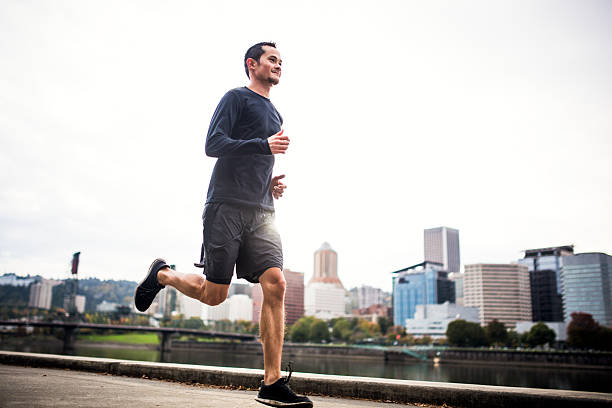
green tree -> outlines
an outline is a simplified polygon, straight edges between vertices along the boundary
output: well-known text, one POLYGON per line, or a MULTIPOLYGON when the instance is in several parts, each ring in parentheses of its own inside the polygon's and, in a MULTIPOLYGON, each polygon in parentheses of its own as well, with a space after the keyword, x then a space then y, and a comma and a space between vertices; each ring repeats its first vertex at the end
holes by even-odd
POLYGON ((196 317, 191 317, 183 322, 183 326, 184 328, 193 329, 201 329, 205 326, 203 322, 200 318, 196 317))
POLYGON ((290 337, 292 342, 296 342, 300 343, 309 341, 310 337, 310 328, 314 321, 314 317, 308 316, 303 316, 297 321, 293 325, 290 330, 290 337))
POLYGON ((462 319, 451 321, 447 328, 446 335, 449 344, 453 346, 466 347, 477 347, 487 345, 487 342, 485 330, 477 323, 468 322, 462 319))
POLYGON ((392 326, 387 329, 386 336, 386 341, 388 344, 392 344, 396 341, 400 342, 399 341, 406 333, 405 328, 401 326, 392 326))
POLYGON ((485 329, 486 335, 487 340, 490 345, 502 345, 506 343, 508 335, 508 333, 503 323, 498 321, 497 319, 493 319, 492 321, 488 323, 485 329))
POLYGON ((533 326, 528 333, 527 337, 527 341, 529 345, 533 347, 542 345, 546 344, 550 344, 554 341, 556 337, 556 333, 551 329, 543 322, 539 322, 533 326))
POLYGON ((15 306, 27 306, 29 299, 29 286, 21 286, 23 287, 16 286, 4 285, 0 285, 0 304, 15 306))
POLYGON ((387 334, 387 331, 393 324, 392 320, 386 317, 379 317, 378 320, 378 324, 380 328, 381 335, 383 335, 383 336, 387 334))
POLYGON ((612 329, 607 327, 600 327, 599 344, 599 349, 608 351, 612 350, 612 329))
POLYGON ((567 328, 567 342, 571 347, 583 349, 607 349, 611 346, 602 343, 602 339, 607 337, 606 329, 602 328, 593 318, 589 313, 575 312, 571 314, 571 320, 567 328))
POLYGON ((310 341, 317 343, 320 343, 324 341, 329 341, 330 337, 328 324, 324 321, 319 319, 315 319, 310 328, 310 341))
POLYGON ((335 339, 347 341, 351 334, 350 323, 344 318, 339 319, 335 319, 335 323, 333 325, 332 335, 335 339))
POLYGON ((505 345, 509 347, 514 348, 518 347, 520 344, 520 336, 517 332, 513 330, 510 330, 507 332, 507 336, 505 345))

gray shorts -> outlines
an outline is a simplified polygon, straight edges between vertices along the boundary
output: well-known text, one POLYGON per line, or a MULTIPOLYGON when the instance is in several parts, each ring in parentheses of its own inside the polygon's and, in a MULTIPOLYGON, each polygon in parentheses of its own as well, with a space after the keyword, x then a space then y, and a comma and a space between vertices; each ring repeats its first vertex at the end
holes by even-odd
POLYGON ((261 275, 269 268, 276 267, 283 269, 283 256, 280 236, 274 224, 274 212, 255 207, 248 207, 225 203, 207 203, 203 215, 203 240, 200 261, 196 266, 204 268, 204 273, 209 281, 220 284, 230 284, 235 266, 237 277, 257 284, 261 275))

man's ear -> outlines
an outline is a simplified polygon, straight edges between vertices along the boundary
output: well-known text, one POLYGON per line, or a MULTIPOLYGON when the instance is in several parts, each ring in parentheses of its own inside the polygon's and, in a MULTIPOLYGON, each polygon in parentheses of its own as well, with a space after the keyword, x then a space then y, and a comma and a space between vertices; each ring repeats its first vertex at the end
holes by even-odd
POLYGON ((253 58, 248 58, 247 61, 247 66, 250 68, 255 68, 257 63, 253 58))

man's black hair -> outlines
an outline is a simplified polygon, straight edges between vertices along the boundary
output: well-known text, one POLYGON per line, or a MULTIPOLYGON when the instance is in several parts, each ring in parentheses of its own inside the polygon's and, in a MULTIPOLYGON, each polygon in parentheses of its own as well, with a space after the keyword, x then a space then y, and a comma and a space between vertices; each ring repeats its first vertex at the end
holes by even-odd
POLYGON ((251 58, 258 62, 260 58, 264 53, 266 51, 262 48, 265 46, 276 48, 276 44, 273 42, 260 42, 250 47, 245 54, 244 59, 244 65, 246 74, 250 79, 249 72, 247 62, 247 58, 251 58))

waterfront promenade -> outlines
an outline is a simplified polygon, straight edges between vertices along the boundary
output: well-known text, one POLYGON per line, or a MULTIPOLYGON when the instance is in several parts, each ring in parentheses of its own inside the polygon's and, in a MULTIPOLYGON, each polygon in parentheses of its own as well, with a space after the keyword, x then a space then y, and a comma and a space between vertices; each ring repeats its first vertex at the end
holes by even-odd
MULTIPOLYGON (((134 378, 68 370, 0 365, 0 408, 19 407, 47 407, 51 408, 62 407, 110 407, 133 408, 159 407, 202 408, 212 407, 219 408, 261 408, 265 406, 254 401, 257 392, 188 385, 172 382, 139 378, 134 378)), ((368 408, 383 407, 387 408, 398 407, 397 404, 311 396, 316 408, 368 408)))
MULTIPOLYGON (((12 406, 37 406, 36 403, 19 405, 31 397, 42 403, 47 399, 57 399, 53 406, 139 406, 184 406, 176 401, 180 398, 186 398, 188 406, 224 406, 242 407, 251 406, 254 391, 258 388, 263 374, 263 370, 164 363, 0 351, 1 386, 0 391, 0 407, 9 406, 7 401, 10 397, 12 406), (93 398, 113 397, 111 404, 89 404, 81 400, 87 395, 93 398), (154 403, 156 398, 150 399, 149 387, 158 387, 165 403, 154 403), (95 389, 98 384, 109 384, 110 390, 95 389), (194 392, 202 393, 203 402, 195 401, 194 392), (74 375, 74 386, 70 378, 54 378, 66 374, 74 375), (135 405, 126 405, 122 398, 132 399, 135 405), (180 385, 188 381, 192 386, 180 385), (226 397, 228 402, 219 404, 226 397), (76 399, 76 405, 70 399, 76 399), (148 385, 141 388, 140 384, 148 385)), ((411 406, 486 407, 538 408, 543 407, 567 408, 584 407, 612 407, 612 394, 588 392, 419 381, 298 373, 294 373, 290 383, 296 392, 311 395, 319 402, 319 396, 336 397, 331 399, 321 398, 317 407, 382 406, 391 401, 411 406), (372 400, 374 405, 366 405, 372 400)))

